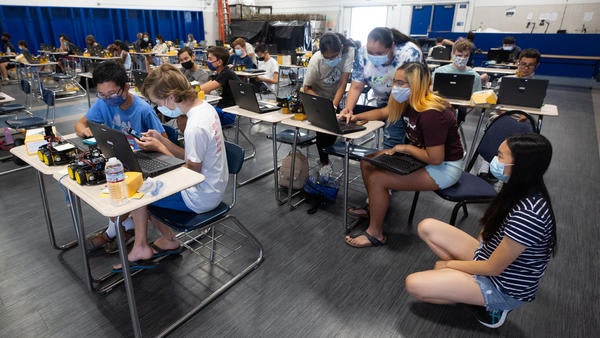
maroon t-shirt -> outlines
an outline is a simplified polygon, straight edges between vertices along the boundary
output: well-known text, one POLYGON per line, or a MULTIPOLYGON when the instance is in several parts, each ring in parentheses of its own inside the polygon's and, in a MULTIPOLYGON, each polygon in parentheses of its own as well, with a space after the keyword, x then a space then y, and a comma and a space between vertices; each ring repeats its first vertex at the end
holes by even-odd
POLYGON ((444 161, 454 161, 462 159, 463 155, 463 147, 459 136, 457 124, 453 110, 450 107, 442 111, 432 110, 427 110, 419 113, 409 106, 402 116, 403 121, 406 131, 406 137, 409 143, 420 148, 445 145, 444 161))

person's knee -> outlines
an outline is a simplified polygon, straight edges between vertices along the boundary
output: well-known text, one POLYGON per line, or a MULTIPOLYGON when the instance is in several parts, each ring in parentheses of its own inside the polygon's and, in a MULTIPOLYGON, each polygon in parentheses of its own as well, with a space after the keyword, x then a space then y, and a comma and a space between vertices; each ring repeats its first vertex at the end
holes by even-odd
POLYGON ((419 223, 417 227, 418 234, 421 239, 425 240, 429 239, 435 227, 436 220, 432 218, 428 218, 424 219, 420 222, 419 223))
POLYGON ((408 275, 405 280, 405 288, 407 293, 413 297, 419 300, 423 299, 422 289, 423 290, 421 279, 419 276, 419 273, 414 273, 409 275, 408 275))

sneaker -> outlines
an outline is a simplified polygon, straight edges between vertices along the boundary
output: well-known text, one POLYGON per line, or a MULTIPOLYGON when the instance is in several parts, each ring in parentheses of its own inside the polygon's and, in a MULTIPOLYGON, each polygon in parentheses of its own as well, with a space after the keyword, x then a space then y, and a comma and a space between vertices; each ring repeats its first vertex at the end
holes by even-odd
POLYGON ((489 328, 498 328, 503 325, 506 319, 508 314, 511 310, 499 310, 487 311, 485 307, 479 306, 473 306, 471 308, 476 319, 483 325, 489 328))
MULTIPOLYGON (((107 233, 103 233, 109 241, 104 245, 104 250, 106 254, 114 254, 118 252, 119 250, 118 245, 118 241, 117 241, 115 236, 115 238, 109 238, 106 234, 107 233)), ((125 246, 129 245, 134 242, 135 233, 133 229, 129 230, 125 230, 125 246)))

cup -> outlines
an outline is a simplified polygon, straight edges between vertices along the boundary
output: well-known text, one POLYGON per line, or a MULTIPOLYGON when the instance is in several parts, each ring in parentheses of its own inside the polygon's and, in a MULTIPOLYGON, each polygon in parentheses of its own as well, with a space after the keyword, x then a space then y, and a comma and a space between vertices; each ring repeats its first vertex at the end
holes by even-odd
POLYGON ((198 93, 198 99, 203 100, 205 99, 205 94, 203 90, 199 90, 198 93))

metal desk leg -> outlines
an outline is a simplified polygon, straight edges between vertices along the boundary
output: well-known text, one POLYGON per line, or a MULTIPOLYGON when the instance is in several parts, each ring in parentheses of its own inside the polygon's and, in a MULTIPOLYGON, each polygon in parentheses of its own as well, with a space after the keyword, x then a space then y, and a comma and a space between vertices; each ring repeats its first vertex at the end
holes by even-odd
POLYGON ((347 212, 348 208, 348 188, 349 184, 348 180, 349 166, 349 152, 350 140, 346 138, 345 140, 344 173, 344 202, 343 206, 344 222, 344 232, 346 233, 348 230, 348 216, 347 212))
POLYGON ((542 125, 543 121, 543 115, 538 115, 537 132, 541 134, 542 125))
MULTIPOLYGON (((243 181, 237 183, 237 187, 240 187, 270 174, 274 172, 277 169, 269 169, 265 171, 243 181)), ((249 142, 253 149, 252 154, 245 156, 244 161, 245 161, 254 157, 256 153, 256 149, 253 143, 242 133, 242 136, 249 142)), ((239 129, 239 115, 236 118, 236 144, 239 144, 239 135, 241 132, 239 129)), ((275 161, 277 160, 276 153, 276 146, 275 139, 273 137, 273 141, 275 145, 275 153, 274 157, 275 161)), ((276 124, 273 124, 273 129, 276 130, 276 124)), ((275 131, 273 133, 275 137, 275 131)), ((273 168, 277 168, 276 166, 273 168)))
POLYGON ((61 250, 67 250, 77 245, 77 241, 73 241, 69 242, 59 245, 56 242, 54 231, 49 209, 44 179, 43 175, 40 171, 36 170, 37 177, 42 203, 45 221, 47 227, 50 243, 54 249, 61 250))
POLYGON ((485 115, 486 109, 482 108, 479 120, 474 133, 473 139, 469 148, 468 155, 465 162, 465 169, 468 164, 469 163, 475 149, 478 136, 481 126, 482 126, 485 115))
POLYGON ((87 76, 85 77, 86 91, 87 95, 88 107, 91 108, 90 94, 89 91, 89 80, 87 76))
POLYGON ((73 222, 79 243, 80 250, 82 257, 82 263, 84 267, 84 272, 86 280, 86 285, 89 291, 94 290, 93 285, 93 281, 87 255, 87 249, 85 245, 85 237, 84 226, 81 208, 81 202, 78 196, 68 190, 68 196, 71 203, 71 215, 73 219, 73 222))
POLYGON ((121 218, 120 216, 115 219, 115 223, 117 226, 117 237, 119 249, 119 255, 121 260, 123 275, 128 302, 128 305, 134 333, 134 337, 141 337, 141 330, 139 318, 137 310, 133 288, 130 268, 128 263, 127 252, 127 248, 125 244, 125 235, 123 227, 121 223, 121 218))
POLYGON ((276 171, 278 167, 277 150, 276 129, 276 125, 274 122, 272 125, 272 135, 273 155, 273 159, 274 181, 274 187, 275 199, 279 204, 280 205, 284 203, 280 198, 279 189, 278 174, 276 171))
POLYGON ((295 209, 292 203, 293 187, 293 180, 295 168, 296 153, 297 145, 297 141, 299 130, 298 126, 297 128, 296 126, 294 136, 294 140, 292 146, 292 160, 291 164, 289 181, 288 190, 288 201, 290 209, 291 210, 295 209))

